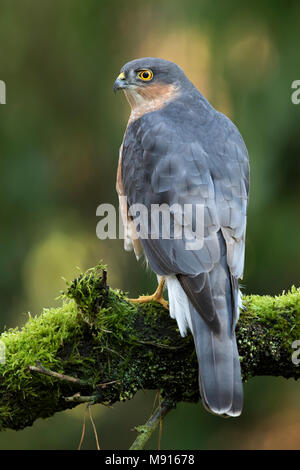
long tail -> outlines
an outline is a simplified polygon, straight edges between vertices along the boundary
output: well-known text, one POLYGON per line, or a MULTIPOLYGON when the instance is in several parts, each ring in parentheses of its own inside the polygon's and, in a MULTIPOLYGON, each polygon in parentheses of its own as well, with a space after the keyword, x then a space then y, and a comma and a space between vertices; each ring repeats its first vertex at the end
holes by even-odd
POLYGON ((242 410, 243 400, 243 393, 239 357, 236 341, 235 334, 229 334, 224 328, 217 337, 190 303, 190 311, 195 345, 199 366, 199 383, 200 393, 204 406, 213 413, 226 416, 239 416, 242 410))
POLYGON ((195 278, 168 276, 166 278, 168 287, 170 310, 171 317, 176 318, 181 333, 184 337, 187 327, 192 331, 199 365, 199 383, 200 393, 204 406, 212 413, 225 416, 237 416, 241 414, 243 403, 243 389, 241 377, 240 363, 235 334, 235 327, 238 316, 238 298, 239 294, 238 283, 232 281, 228 268, 226 258, 226 251, 222 245, 221 254, 221 260, 207 276, 203 283, 203 277, 195 278), (201 313, 201 307, 196 308, 194 303, 205 305, 207 310, 207 300, 208 290, 215 310, 215 317, 211 323, 201 313))

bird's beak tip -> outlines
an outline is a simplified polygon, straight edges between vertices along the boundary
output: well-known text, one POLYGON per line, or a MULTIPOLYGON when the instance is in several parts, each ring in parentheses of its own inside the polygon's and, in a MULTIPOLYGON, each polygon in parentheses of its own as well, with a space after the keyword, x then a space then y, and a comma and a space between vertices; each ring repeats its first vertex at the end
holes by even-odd
POLYGON ((117 83, 115 81, 113 89, 114 93, 115 95, 116 93, 117 92, 119 88, 117 83))
POLYGON ((126 83, 125 80, 125 73, 123 72, 121 72, 118 76, 114 84, 114 86, 113 88, 115 94, 119 89, 125 88, 126 83))

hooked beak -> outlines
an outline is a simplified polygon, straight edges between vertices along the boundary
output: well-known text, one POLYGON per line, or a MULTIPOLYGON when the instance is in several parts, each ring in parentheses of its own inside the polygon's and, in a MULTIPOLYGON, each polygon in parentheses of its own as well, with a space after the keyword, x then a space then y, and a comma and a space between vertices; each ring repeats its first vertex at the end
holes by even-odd
POLYGON ((126 80, 125 77, 125 73, 123 72, 121 72, 117 78, 114 84, 113 90, 115 94, 119 89, 124 89, 128 85, 126 80))

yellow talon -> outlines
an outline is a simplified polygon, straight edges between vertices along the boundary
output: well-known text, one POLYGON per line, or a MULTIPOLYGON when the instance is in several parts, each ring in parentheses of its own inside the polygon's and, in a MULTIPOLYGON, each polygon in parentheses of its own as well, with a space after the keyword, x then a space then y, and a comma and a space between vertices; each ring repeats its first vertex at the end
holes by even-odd
POLYGON ((165 281, 164 277, 162 277, 156 290, 153 295, 141 296, 136 299, 127 299, 131 302, 136 303, 145 303, 153 301, 155 301, 161 304, 164 308, 169 309, 168 303, 163 297, 163 289, 165 281))

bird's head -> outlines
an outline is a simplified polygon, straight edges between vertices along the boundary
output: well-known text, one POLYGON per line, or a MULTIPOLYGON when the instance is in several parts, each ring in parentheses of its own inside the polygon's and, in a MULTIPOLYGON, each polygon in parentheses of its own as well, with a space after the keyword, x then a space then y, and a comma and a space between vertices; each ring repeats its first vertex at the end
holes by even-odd
POLYGON ((120 89, 124 91, 127 98, 132 108, 134 108, 142 103, 151 102, 161 100, 162 102, 170 99, 174 97, 193 86, 186 76, 181 68, 177 64, 163 59, 155 58, 143 58, 130 61, 122 67, 120 73, 115 82, 114 87, 115 92, 120 89))

